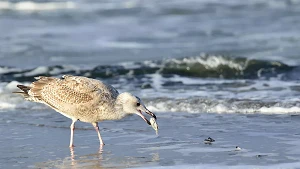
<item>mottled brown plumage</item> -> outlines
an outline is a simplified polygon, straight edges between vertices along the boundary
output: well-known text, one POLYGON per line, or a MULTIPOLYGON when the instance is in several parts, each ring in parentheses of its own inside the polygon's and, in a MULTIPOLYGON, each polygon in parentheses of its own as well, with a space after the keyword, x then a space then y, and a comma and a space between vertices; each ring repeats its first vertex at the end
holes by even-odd
POLYGON ((115 88, 98 80, 79 76, 64 75, 61 79, 53 77, 46 77, 42 76, 35 78, 38 79, 28 86, 20 85, 16 86, 22 90, 22 92, 14 92, 24 96, 25 99, 31 101, 45 104, 67 117, 72 119, 70 146, 73 147, 73 132, 75 128, 74 124, 78 120, 85 122, 92 123, 98 133, 100 144, 104 144, 99 131, 98 122, 105 120, 118 120, 129 114, 135 113, 142 117, 149 125, 151 123, 140 113, 143 111, 156 118, 156 116, 147 109, 141 102, 139 98, 129 93, 125 93, 119 94, 115 88))

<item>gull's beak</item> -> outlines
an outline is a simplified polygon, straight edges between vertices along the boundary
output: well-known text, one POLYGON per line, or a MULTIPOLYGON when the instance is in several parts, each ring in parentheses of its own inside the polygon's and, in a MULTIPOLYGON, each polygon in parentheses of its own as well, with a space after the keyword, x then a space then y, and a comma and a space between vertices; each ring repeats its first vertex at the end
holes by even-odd
POLYGON ((138 114, 143 120, 147 122, 148 125, 152 125, 151 124, 143 115, 141 110, 138 110, 137 116, 138 114))
POLYGON ((145 112, 151 116, 156 120, 156 115, 150 111, 146 108, 145 107, 146 111, 145 112))
POLYGON ((144 121, 145 121, 150 125, 152 124, 143 116, 142 112, 144 112, 148 114, 154 118, 156 121, 156 115, 150 111, 144 106, 139 106, 142 108, 138 109, 137 108, 138 112, 137 114, 141 117, 142 117, 144 121))

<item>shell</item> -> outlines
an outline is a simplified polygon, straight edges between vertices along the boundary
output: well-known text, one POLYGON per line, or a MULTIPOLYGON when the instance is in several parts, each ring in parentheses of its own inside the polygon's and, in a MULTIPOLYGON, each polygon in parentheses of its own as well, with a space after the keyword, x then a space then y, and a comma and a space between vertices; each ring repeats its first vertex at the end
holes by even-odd
POLYGON ((152 127, 156 132, 156 135, 158 135, 158 128, 159 128, 155 119, 156 118, 150 118, 150 122, 152 127))

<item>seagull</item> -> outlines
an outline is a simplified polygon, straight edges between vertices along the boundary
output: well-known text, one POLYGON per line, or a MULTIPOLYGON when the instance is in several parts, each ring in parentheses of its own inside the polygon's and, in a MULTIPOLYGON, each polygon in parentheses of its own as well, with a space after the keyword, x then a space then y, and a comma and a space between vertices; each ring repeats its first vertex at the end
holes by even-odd
POLYGON ((25 100, 42 103, 50 107, 56 111, 69 118, 73 121, 70 126, 71 131, 70 140, 70 147, 74 147, 73 139, 75 127, 75 122, 78 120, 84 122, 91 123, 94 127, 98 135, 100 146, 104 145, 99 129, 98 122, 109 120, 118 120, 130 114, 136 114, 142 118, 148 125, 151 125, 150 121, 141 113, 144 112, 156 119, 156 115, 147 109, 139 97, 127 92, 120 93, 112 86, 101 81, 81 76, 63 75, 62 78, 40 76, 35 77, 36 81, 32 82, 29 86, 19 85, 16 86, 23 91, 13 93, 21 94, 25 100))

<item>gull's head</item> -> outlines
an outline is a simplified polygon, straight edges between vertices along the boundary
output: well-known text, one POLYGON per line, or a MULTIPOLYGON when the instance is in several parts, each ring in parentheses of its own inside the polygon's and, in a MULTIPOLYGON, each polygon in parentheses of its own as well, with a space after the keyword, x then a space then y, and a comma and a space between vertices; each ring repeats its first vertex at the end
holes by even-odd
POLYGON ((136 114, 140 116, 140 117, 150 125, 152 124, 145 118, 145 117, 142 113, 144 112, 148 114, 154 118, 156 119, 156 118, 155 114, 148 110, 142 102, 141 99, 136 96, 135 96, 130 93, 124 92, 126 93, 121 93, 118 97, 119 104, 123 107, 122 108, 123 112, 127 114, 136 114))

